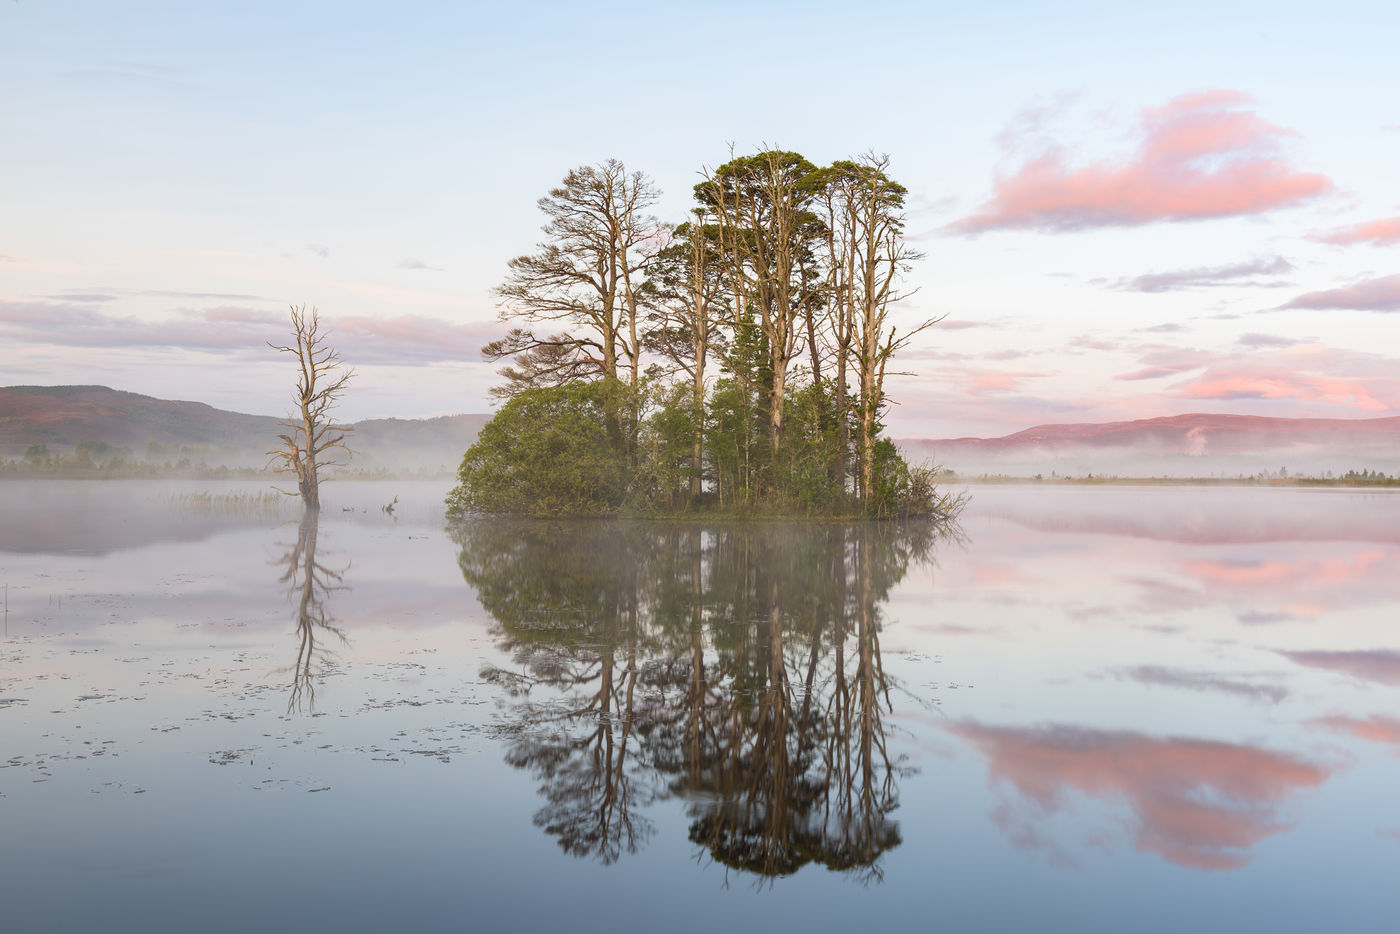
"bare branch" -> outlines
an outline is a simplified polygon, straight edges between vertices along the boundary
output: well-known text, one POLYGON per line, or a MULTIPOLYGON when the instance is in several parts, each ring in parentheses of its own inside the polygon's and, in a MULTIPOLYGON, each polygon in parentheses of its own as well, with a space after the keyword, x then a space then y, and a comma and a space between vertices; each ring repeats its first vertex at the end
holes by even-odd
MULTIPOLYGON (((308 314, 305 305, 291 308, 291 320, 295 343, 291 345, 268 344, 273 350, 296 355, 299 379, 293 396, 298 411, 284 422, 287 432, 278 436, 283 445, 268 452, 270 463, 279 464, 277 470, 296 474, 297 494, 301 496, 307 511, 320 510, 319 487, 322 469, 342 464, 322 457, 326 451, 337 450, 353 453, 344 440, 352 428, 332 423, 328 413, 338 401, 354 374, 354 370, 343 370, 338 353, 325 344, 326 334, 320 326, 318 309, 313 307, 308 314)), ((278 490, 291 496, 290 491, 278 490)))

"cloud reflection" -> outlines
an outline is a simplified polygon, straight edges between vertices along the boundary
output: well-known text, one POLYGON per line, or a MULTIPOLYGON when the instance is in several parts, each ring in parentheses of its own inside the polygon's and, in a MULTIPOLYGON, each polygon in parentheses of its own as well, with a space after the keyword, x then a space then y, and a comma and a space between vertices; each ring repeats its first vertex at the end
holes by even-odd
POLYGON ((1117 673, 1120 677, 1146 684, 1184 689, 1198 692, 1207 691, 1231 694, 1254 700, 1276 703, 1288 696, 1288 690, 1282 686, 1266 684, 1262 685, 1229 678, 1214 673, 1175 669, 1152 665, 1144 665, 1121 670, 1117 673))
POLYGON ((1389 686, 1400 685, 1400 651, 1380 649, 1355 651, 1284 651, 1280 653, 1292 661, 1303 666, 1331 670, 1361 680, 1389 686))
POLYGON ((1309 725, 1370 742, 1393 746, 1400 755, 1400 718, 1378 715, 1374 715, 1365 719, 1338 715, 1314 719, 1309 725))
POLYGON ((1156 853, 1176 865, 1207 870, 1228 870, 1248 864, 1254 844, 1291 826, 1277 814, 1284 801, 1302 789, 1322 785, 1332 773, 1329 768, 1282 753, 1247 745, 1187 738, 1156 738, 1137 733, 1066 726, 998 727, 967 721, 950 729, 986 755, 991 779, 1014 786, 1026 807, 1019 817, 1010 803, 998 820, 1019 845, 1038 845, 1037 820, 1067 808, 1071 793, 1127 805, 1133 816, 1126 822, 1137 850, 1156 853))

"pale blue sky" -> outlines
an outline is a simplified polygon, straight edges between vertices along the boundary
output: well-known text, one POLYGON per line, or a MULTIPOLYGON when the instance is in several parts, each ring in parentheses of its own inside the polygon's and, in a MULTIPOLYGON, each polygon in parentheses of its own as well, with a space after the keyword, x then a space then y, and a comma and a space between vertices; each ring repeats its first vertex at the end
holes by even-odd
POLYGON ((823 162, 871 149, 889 153, 915 204, 911 226, 927 253, 909 315, 947 313, 951 326, 931 331, 893 391, 895 435, 1003 434, 1032 424, 1206 411, 1353 416, 1400 415, 1400 278, 1400 239, 1347 233, 1356 225, 1400 218, 1399 12, 1394 4, 981 4, 595 4, 111 3, 3 0, 0 10, 0 330, 8 348, 0 383, 92 383, 273 415, 286 408, 286 364, 265 348, 287 303, 317 303, 360 376, 344 407, 349 417, 483 411, 493 372, 474 351, 498 331, 491 294, 510 256, 533 249, 540 221, 533 203, 571 167, 615 157, 650 174, 665 193, 660 214, 679 218, 700 167, 770 142, 823 162), (1233 208, 1189 178, 1244 162, 1225 195, 1271 173, 1253 199, 1233 208), (1152 147, 1173 152, 1175 127, 1190 137, 1186 161, 1153 162, 1152 147), (1218 145, 1208 131, 1218 123, 1237 135, 1218 145), (1024 183, 994 203, 998 180, 1024 183), (1049 152, 1049 169, 1035 176, 1026 165, 1049 152), (982 232, 968 233, 971 216, 993 216, 982 232))

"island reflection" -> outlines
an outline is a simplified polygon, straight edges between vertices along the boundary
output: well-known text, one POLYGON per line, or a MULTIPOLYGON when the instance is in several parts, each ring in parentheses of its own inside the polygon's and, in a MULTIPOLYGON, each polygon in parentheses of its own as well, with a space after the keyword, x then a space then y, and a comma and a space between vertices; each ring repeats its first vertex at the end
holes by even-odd
POLYGON ((881 854, 899 845, 898 780, 907 768, 888 747, 886 719, 894 709, 894 686, 884 672, 880 653, 881 605, 910 568, 926 561, 948 528, 926 525, 866 524, 686 526, 640 523, 473 522, 454 528, 463 575, 497 623, 498 645, 514 659, 511 670, 491 666, 482 676, 501 688, 508 763, 535 776, 545 801, 534 821, 572 854, 612 864, 623 852, 636 853, 654 831, 646 808, 664 798, 684 801, 691 840, 724 866, 770 878, 790 874, 813 862, 869 880, 881 878, 881 854))

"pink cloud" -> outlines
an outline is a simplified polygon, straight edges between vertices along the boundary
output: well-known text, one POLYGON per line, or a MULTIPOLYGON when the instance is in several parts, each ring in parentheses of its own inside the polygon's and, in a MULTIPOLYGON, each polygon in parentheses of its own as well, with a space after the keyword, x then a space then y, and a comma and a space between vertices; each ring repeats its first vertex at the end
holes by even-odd
POLYGON ((1362 243, 1369 243, 1376 246, 1384 246, 1400 244, 1400 216, 1364 222, 1337 229, 1327 233, 1313 235, 1312 240, 1339 245, 1352 245, 1362 243))
POLYGON ((1250 400, 1296 400, 1331 404, 1369 413, 1392 411, 1400 388, 1394 378, 1375 372, 1372 359, 1363 355, 1347 354, 1319 348, 1295 348, 1274 353, 1260 360, 1243 357, 1221 357, 1198 376, 1169 390, 1167 394, 1178 399, 1250 400))
POLYGON ((1400 274, 1361 281, 1349 286, 1328 290, 1306 293, 1279 307, 1283 309, 1354 310, 1385 312, 1400 311, 1400 274))
POLYGON ((996 327, 991 322, 962 319, 946 319, 938 323, 938 328, 944 330, 960 330, 976 328, 996 327))
POLYGON ((1295 205, 1329 192, 1334 186, 1325 175, 1297 171, 1281 153, 1283 139, 1292 134, 1244 108, 1250 97, 1234 90, 1215 90, 1180 96, 1160 107, 1143 109, 1140 119, 1141 144, 1128 160, 1103 160, 1076 167, 1067 163, 1060 148, 1052 148, 996 180, 994 196, 977 212, 951 225, 953 231, 972 234, 1000 228, 1063 231, 1250 215, 1295 205))
POLYGON ((1028 379, 1044 377, 1045 373, 1021 371, 978 370, 966 369, 963 374, 967 378, 966 391, 978 395, 988 393, 1010 392, 1020 388, 1021 384, 1028 379))

